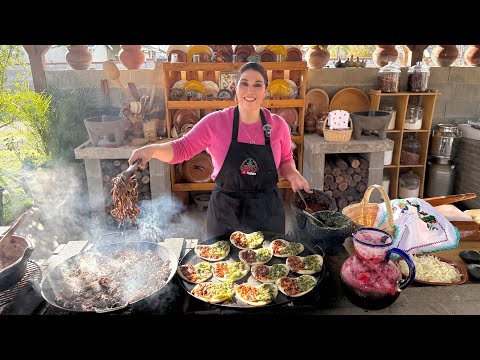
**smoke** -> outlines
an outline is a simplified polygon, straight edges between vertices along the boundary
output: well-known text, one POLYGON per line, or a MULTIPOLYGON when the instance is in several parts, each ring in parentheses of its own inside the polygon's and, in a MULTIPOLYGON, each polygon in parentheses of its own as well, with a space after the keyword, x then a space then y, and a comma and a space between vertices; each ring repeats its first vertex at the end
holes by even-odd
POLYGON ((60 163, 51 166, 30 170, 22 169, 25 180, 32 197, 35 215, 26 229, 26 235, 32 242, 35 248, 32 258, 47 258, 58 245, 73 240, 88 240, 92 238, 93 227, 91 225, 90 209, 84 164, 60 163))
POLYGON ((142 239, 148 239, 151 241, 160 241, 166 238, 193 238, 202 241, 205 234, 206 225, 204 213, 195 208, 188 209, 188 212, 186 206, 170 194, 164 194, 151 200, 141 202, 141 211, 138 217, 139 231, 142 239))

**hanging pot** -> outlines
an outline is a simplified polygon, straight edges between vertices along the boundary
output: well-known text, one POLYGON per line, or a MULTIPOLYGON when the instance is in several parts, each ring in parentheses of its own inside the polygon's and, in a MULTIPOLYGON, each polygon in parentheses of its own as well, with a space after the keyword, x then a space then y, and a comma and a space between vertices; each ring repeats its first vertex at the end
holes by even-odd
POLYGON ((141 45, 121 45, 121 49, 119 53, 119 58, 121 62, 126 68, 130 70, 134 69, 138 69, 142 66, 145 61, 145 55, 141 49, 141 45))
POLYGON ((467 49, 464 54, 464 58, 468 65, 480 66, 480 45, 470 45, 467 49))
POLYGON ((377 67, 381 68, 387 65, 389 61, 392 61, 393 63, 397 60, 398 56, 398 52, 395 48, 395 45, 375 45, 376 47, 372 54, 372 58, 377 67))
POLYGON ((330 58, 330 54, 327 49, 328 45, 321 45, 322 47, 321 49, 319 45, 314 46, 316 47, 311 48, 306 52, 305 57, 309 68, 316 69, 320 69, 324 67, 328 62, 330 58))
POLYGON ((437 45, 433 50, 431 55, 436 64, 441 67, 447 67, 454 63, 458 57, 458 48, 454 45, 437 45))
POLYGON ((88 69, 92 61, 92 54, 88 49, 88 45, 68 45, 67 48, 67 52, 65 57, 68 64, 75 70, 84 70, 88 69))

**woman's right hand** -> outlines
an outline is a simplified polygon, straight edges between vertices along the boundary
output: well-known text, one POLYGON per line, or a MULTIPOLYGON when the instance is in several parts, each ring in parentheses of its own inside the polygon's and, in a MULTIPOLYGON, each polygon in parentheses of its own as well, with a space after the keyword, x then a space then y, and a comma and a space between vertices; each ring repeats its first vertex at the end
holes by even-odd
POLYGON ((143 169, 145 168, 147 164, 152 158, 154 149, 150 146, 145 146, 134 150, 131 156, 127 162, 131 165, 139 158, 143 159, 139 166, 142 170, 143 169))

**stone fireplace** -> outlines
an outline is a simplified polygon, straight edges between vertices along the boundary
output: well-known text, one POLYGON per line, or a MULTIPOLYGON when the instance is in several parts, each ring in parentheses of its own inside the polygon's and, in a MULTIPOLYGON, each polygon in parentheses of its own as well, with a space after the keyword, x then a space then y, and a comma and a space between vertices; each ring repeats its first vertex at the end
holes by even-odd
MULTIPOLYGON (((111 196, 105 189, 105 160, 109 160, 115 162, 115 160, 121 160, 119 167, 125 164, 125 160, 128 160, 132 152, 136 147, 131 145, 127 145, 113 148, 105 147, 94 147, 90 139, 74 150, 75 158, 84 160, 87 178, 89 202, 94 223, 98 226, 107 228, 108 215, 105 210, 106 206, 109 202, 106 196, 111 196)), ((169 165, 153 158, 149 163, 148 171, 150 192, 149 197, 153 198, 158 197, 163 194, 171 194, 171 188, 169 165)))
MULTIPOLYGON (((359 140, 352 139, 347 142, 328 142, 322 137, 316 134, 309 134, 304 136, 304 153, 303 174, 312 189, 324 190, 325 154, 344 154, 349 153, 358 155, 367 160, 369 164, 368 171, 368 186, 375 184, 382 184, 384 165, 384 151, 393 150, 394 142, 388 138, 382 139, 375 135, 367 136, 363 134, 359 140)), ((378 203, 381 199, 379 192, 373 192, 370 201, 378 203)))

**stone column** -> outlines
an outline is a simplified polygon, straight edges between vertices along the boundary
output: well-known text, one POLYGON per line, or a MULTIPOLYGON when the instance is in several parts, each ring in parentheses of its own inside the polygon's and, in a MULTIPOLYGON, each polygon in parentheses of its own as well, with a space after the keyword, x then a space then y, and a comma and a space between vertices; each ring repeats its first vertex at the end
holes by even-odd
POLYGON ((87 178, 89 200, 90 204, 92 219, 94 226, 106 227, 105 204, 103 189, 102 172, 99 159, 85 159, 85 166, 87 178))

